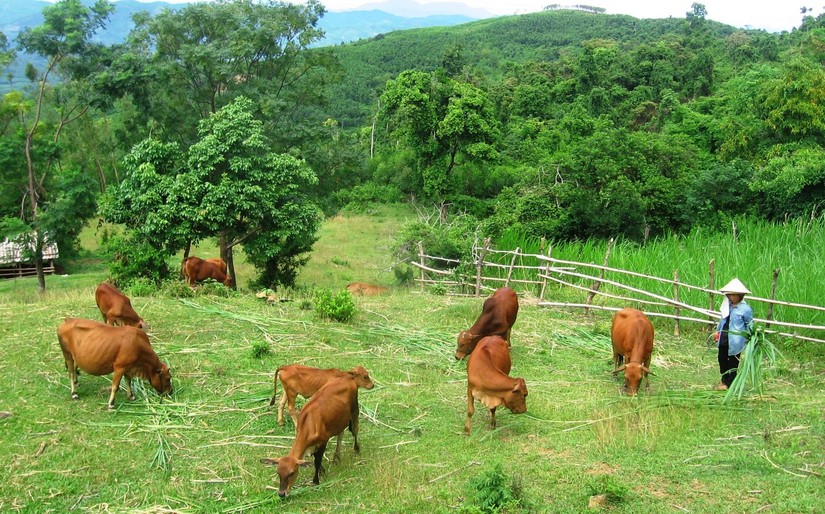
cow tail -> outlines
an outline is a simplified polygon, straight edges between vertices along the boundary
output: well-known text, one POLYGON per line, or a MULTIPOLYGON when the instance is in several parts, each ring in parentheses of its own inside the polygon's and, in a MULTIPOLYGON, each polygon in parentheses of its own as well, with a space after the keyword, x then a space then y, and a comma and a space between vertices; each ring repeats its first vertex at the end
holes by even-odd
POLYGON ((276 403, 277 397, 277 390, 278 376, 280 369, 279 367, 276 371, 274 379, 274 384, 273 388, 274 390, 272 398, 269 405, 272 406, 276 403))

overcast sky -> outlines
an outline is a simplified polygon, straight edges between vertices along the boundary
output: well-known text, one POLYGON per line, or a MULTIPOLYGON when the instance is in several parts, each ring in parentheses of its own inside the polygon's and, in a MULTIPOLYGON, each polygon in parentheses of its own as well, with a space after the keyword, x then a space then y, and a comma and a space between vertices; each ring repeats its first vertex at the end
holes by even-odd
MULTIPOLYGON (((665 18, 670 17, 683 18, 695 0, 578 0, 569 2, 545 0, 415 0, 421 4, 440 2, 455 2, 483 9, 493 14, 499 15, 520 14, 539 11, 548 4, 571 5, 582 4, 606 8, 608 14, 626 14, 639 18, 665 18)), ((798 26, 802 18, 800 9, 803 5, 816 6, 814 15, 820 14, 823 9, 820 2, 785 0, 707 0, 697 2, 706 6, 707 18, 737 27, 759 28, 775 32, 791 29, 798 26)), ((382 0, 320 0, 329 11, 350 10, 365 4, 378 2, 382 0)), ((184 2, 188 0, 165 0, 174 3, 184 2)))

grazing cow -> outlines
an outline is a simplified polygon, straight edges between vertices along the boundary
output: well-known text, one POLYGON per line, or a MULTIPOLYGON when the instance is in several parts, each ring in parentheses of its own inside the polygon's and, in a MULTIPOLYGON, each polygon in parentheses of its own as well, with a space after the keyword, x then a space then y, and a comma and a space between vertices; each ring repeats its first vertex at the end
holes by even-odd
POLYGON ((510 353, 506 340, 499 336, 486 336, 479 341, 474 352, 470 355, 467 366, 468 381, 467 394, 467 415, 465 423, 465 434, 469 435, 471 431, 471 420, 475 410, 473 401, 478 400, 490 409, 491 419, 491 428, 496 429, 495 411, 497 407, 503 405, 515 414, 526 413, 526 398, 528 394, 526 383, 523 378, 511 378, 508 374, 511 367, 510 353))
POLYGON ((354 295, 371 296, 382 294, 390 290, 387 287, 359 282, 354 282, 347 285, 347 290, 354 295))
POLYGON ((114 286, 108 283, 104 282, 97 287, 95 293, 96 302, 103 317, 105 323, 113 326, 118 325, 126 325, 140 328, 145 330, 149 328, 143 319, 136 313, 131 304, 130 299, 114 286))
POLYGON ((197 282, 201 282, 209 278, 211 278, 223 284, 228 287, 233 287, 235 283, 233 278, 224 271, 221 270, 215 263, 204 260, 194 256, 190 256, 183 260, 181 266, 182 272, 186 280, 190 287, 194 287, 197 282))
POLYGON ((147 334, 142 330, 129 326, 115 327, 91 320, 74 318, 67 318, 59 326, 57 332, 58 340, 64 356, 70 379, 72 399, 77 399, 77 368, 91 375, 99 376, 113 373, 111 392, 108 403, 108 408, 113 410, 116 392, 123 376, 126 380, 126 387, 129 400, 134 400, 130 378, 135 377, 147 380, 159 394, 171 394, 172 389, 170 372, 168 366, 159 360, 149 341, 147 334))
POLYGON ((625 381, 624 388, 628 395, 633 396, 637 393, 644 372, 646 387, 649 388, 649 369, 654 341, 654 328, 651 322, 641 311, 631 308, 626 308, 617 312, 614 317, 611 332, 613 351, 614 375, 625 370, 625 381), (630 361, 623 365, 625 359, 630 361))
POLYGON ((354 448, 356 453, 361 452, 357 438, 358 430, 358 385, 353 377, 346 375, 327 382, 306 404, 301 411, 295 439, 288 456, 280 458, 266 458, 261 460, 262 464, 276 465, 280 481, 278 495, 283 498, 288 494, 298 475, 298 466, 309 462, 304 459, 310 454, 314 455, 315 474, 312 482, 317 485, 322 468, 322 460, 328 442, 333 436, 337 436, 335 453, 332 462, 338 460, 343 431, 348 427, 354 438, 354 448))
POLYGON ((359 387, 367 389, 373 389, 374 385, 366 369, 359 365, 350 371, 346 372, 334 368, 330 369, 322 369, 296 364, 280 366, 276 371, 274 382, 274 393, 269 406, 275 405, 277 394, 277 385, 279 377, 284 391, 278 406, 278 425, 284 425, 284 407, 286 406, 295 426, 298 424, 298 412, 295 406, 296 397, 300 395, 306 398, 310 398, 324 385, 332 379, 347 376, 351 376, 359 387))
POLYGON ((511 328, 516 321, 519 305, 516 293, 509 287, 503 287, 496 290, 493 295, 484 301, 481 314, 470 329, 462 331, 458 335, 455 359, 460 360, 472 352, 479 340, 485 336, 496 335, 503 337, 510 346, 511 328))
POLYGON ((205 261, 213 264, 214 265, 225 274, 227 274, 227 263, 221 258, 207 258, 209 259, 204 259, 205 261))

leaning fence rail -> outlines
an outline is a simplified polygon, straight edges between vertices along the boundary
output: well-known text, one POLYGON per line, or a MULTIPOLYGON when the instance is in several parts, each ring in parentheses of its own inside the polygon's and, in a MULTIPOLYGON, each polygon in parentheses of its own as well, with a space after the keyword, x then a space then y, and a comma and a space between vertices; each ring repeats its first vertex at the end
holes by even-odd
MULTIPOLYGON (((459 261, 425 254, 422 244, 418 243, 419 259, 411 264, 419 269, 419 278, 415 279, 423 292, 425 286, 438 284, 443 287, 454 288, 447 294, 480 296, 505 285, 512 287, 522 294, 528 291, 538 296, 538 306, 592 310, 618 311, 621 306, 593 303, 596 296, 624 303, 631 302, 650 316, 671 319, 674 323, 674 334, 679 335, 681 321, 716 326, 721 315, 714 306, 721 294, 715 288, 715 267, 713 259, 709 263, 707 287, 681 282, 676 269, 673 278, 665 278, 607 266, 612 245, 609 245, 602 265, 552 258, 552 248, 548 249, 547 255, 523 253, 518 248, 512 251, 491 249, 488 238, 479 245, 477 240, 473 246, 473 261, 464 265, 459 261), (587 293, 582 303, 547 300, 549 283, 587 293), (629 277, 647 280, 670 288, 674 296, 670 297, 621 281, 629 277), (680 299, 682 291, 698 294, 707 295, 707 308, 680 299), (523 263, 535 261, 535 265, 523 263), (612 278, 604 278, 608 272, 612 278)), ((773 307, 777 305, 793 309, 804 309, 816 312, 825 312, 825 307, 778 300, 775 296, 779 270, 774 269, 770 299, 748 295, 748 302, 767 303, 767 315, 754 321, 766 324, 766 333, 813 342, 824 342, 825 326, 809 323, 798 323, 774 319, 773 307), (818 337, 797 333, 791 329, 814 331, 818 337)))

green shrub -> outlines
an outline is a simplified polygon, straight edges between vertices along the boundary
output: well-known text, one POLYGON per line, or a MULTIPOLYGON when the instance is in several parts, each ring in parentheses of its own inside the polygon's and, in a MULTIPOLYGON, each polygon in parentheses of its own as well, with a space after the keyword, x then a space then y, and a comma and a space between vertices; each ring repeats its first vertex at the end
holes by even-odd
POLYGON ((171 275, 166 261, 169 256, 166 251, 154 247, 148 243, 140 240, 131 235, 111 235, 105 243, 104 250, 109 259, 109 266, 110 276, 115 285, 119 287, 125 287, 132 281, 139 278, 144 278, 155 283, 159 284, 171 275))
POLYGON ((338 266, 345 267, 350 267, 350 263, 347 260, 341 259, 335 256, 334 255, 331 259, 332 263, 338 266))
POLYGON ((429 287, 429 292, 434 295, 441 296, 446 295, 447 291, 447 287, 443 283, 440 282, 433 284, 429 287))
POLYGON ((159 289, 159 285, 153 281, 145 277, 141 277, 130 280, 125 287, 125 291, 128 296, 149 296, 155 294, 159 289))
POLYGON ((196 296, 196 292, 183 280, 165 280, 160 287, 160 293, 173 298, 191 298, 196 296))
POLYGON ((343 290, 336 294, 327 288, 316 291, 313 299, 315 311, 322 319, 330 319, 335 321, 346 322, 352 318, 355 312, 355 304, 351 293, 347 290, 343 290))
POLYGON ((509 510, 517 508, 520 502, 518 488, 514 487, 514 482, 505 475, 501 463, 496 463, 492 468, 470 479, 469 483, 470 491, 469 497, 473 507, 477 507, 481 513, 496 513, 505 509, 509 510))
POLYGON ((222 297, 226 298, 231 297, 237 297, 238 295, 237 291, 231 288, 227 287, 223 284, 212 279, 208 279, 203 282, 201 282, 197 288, 197 295, 209 295, 222 297))
POLYGON ((252 354, 253 358, 259 359, 270 353, 270 344, 266 341, 257 341, 252 343, 252 354))
POLYGON ((629 492, 627 486, 620 482, 614 477, 610 475, 600 475, 595 481, 590 484, 590 496, 601 495, 605 495, 608 505, 616 505, 622 503, 626 498, 629 492))
POLYGON ((398 264, 393 268, 393 272, 397 283, 404 286, 412 284, 414 279, 414 271, 411 266, 404 264, 398 264))

